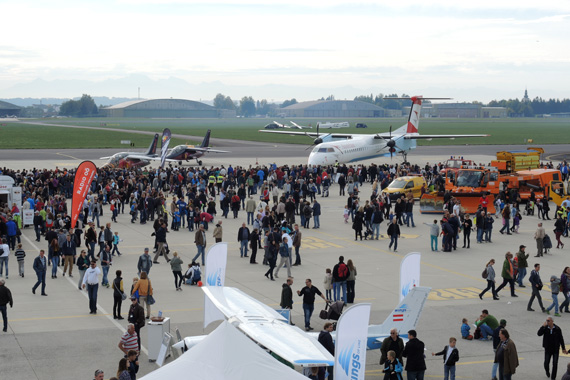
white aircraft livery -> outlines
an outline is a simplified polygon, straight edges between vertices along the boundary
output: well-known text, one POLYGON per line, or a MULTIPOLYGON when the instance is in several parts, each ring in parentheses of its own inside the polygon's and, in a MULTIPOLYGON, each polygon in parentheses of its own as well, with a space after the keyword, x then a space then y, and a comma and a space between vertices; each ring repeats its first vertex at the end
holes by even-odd
POLYGON ((393 132, 386 133, 366 134, 319 133, 319 129, 322 125, 317 125, 317 132, 260 130, 260 132, 296 135, 303 135, 314 138, 314 147, 308 158, 308 165, 329 165, 337 162, 341 164, 388 156, 392 157, 394 153, 401 153, 405 159, 409 151, 416 148, 416 139, 422 139, 447 138, 486 137, 490 135, 482 134, 456 135, 419 135, 418 130, 422 100, 431 99, 444 99, 442 98, 424 98, 420 96, 415 96, 410 98, 412 105, 407 123, 393 132))

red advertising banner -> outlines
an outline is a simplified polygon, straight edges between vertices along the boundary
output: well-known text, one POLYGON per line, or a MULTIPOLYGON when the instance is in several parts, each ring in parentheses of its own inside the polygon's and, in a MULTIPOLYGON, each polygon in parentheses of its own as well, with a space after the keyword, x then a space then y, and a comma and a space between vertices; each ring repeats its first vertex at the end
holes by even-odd
POLYGON ((77 220, 82 209, 83 203, 90 188, 93 179, 97 169, 94 163, 90 161, 83 161, 79 166, 75 174, 72 203, 71 228, 75 227, 77 220))

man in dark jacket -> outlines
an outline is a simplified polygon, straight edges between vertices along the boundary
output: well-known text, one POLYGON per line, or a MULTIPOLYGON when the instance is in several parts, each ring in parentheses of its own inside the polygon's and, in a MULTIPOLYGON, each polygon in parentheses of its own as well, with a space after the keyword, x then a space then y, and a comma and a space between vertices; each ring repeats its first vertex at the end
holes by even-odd
POLYGON ((7 332, 8 319, 7 316, 7 307, 8 303, 13 308, 13 301, 12 297, 11 292, 5 285, 5 280, 0 278, 0 311, 2 315, 3 319, 3 332, 7 332))
POLYGON ((417 334, 415 330, 410 330, 408 333, 409 340, 406 344, 402 355, 407 358, 405 369, 407 372, 407 376, 408 380, 423 380, 426 367, 424 356, 424 343, 417 338, 417 334))
POLYGON ((386 362, 387 358, 387 353, 390 351, 394 351, 399 362, 403 363, 402 355, 404 347, 403 339, 399 337, 397 328, 392 328, 390 331, 390 337, 385 338, 382 343, 380 350, 381 352, 380 365, 382 365, 386 362))
POLYGON ((250 231, 248 227, 247 228, 246 223, 242 223, 242 227, 240 227, 238 231, 237 240, 240 244, 240 257, 248 257, 248 244, 250 236, 250 231))
MULTIPOLYGON (((293 279, 292 277, 288 277, 286 283, 283 284, 282 287, 281 299, 280 306, 284 309, 292 310, 293 304, 293 293, 291 287, 293 283, 293 279)), ((294 325, 291 320, 291 314, 289 319, 291 325, 294 325)))
POLYGON ((565 348, 564 339, 560 327, 554 324, 552 317, 548 316, 543 324, 540 328, 537 333, 538 336, 543 336, 543 341, 542 346, 545 351, 544 367, 547 378, 551 375, 553 380, 556 378, 560 346, 564 354, 568 354, 565 348), (551 357, 553 363, 552 372, 550 372, 549 368, 551 357))
POLYGON ((153 263, 158 264, 159 264, 158 259, 161 254, 161 252, 168 263, 170 261, 168 254, 166 250, 166 229, 167 227, 165 222, 162 222, 161 226, 156 232, 156 238, 158 246, 156 253, 153 260, 153 263))
POLYGON ((134 324, 138 339, 139 352, 141 348, 141 339, 140 330, 145 324, 144 310, 142 306, 139 305, 136 296, 132 295, 131 300, 132 303, 129 310, 128 318, 128 322, 134 324))
MULTIPOLYGON (((334 357, 335 353, 335 348, 333 340, 331 333, 334 329, 332 322, 328 322, 324 324, 324 329, 320 333, 318 339, 319 343, 334 357)), ((327 370, 329 374, 328 380, 333 380, 333 367, 329 366, 327 370)))
POLYGON ((44 225, 44 222, 42 217, 39 213, 39 211, 35 211, 33 221, 34 228, 36 235, 36 241, 38 242, 40 241, 41 233, 43 229, 44 225))
POLYGON ((535 297, 537 298, 539 305, 542 311, 545 312, 545 309, 543 305, 541 296, 539 291, 544 287, 539 274, 540 268, 540 264, 536 263, 534 266, 534 270, 532 270, 529 278, 532 288, 532 295, 527 306, 527 311, 533 311, 532 306, 535 297))
POLYGON ((398 239, 400 235, 400 229, 396 218, 394 217, 388 227, 387 232, 388 236, 390 236, 390 238, 389 251, 391 248, 393 244, 394 246, 394 252, 397 252, 398 239))

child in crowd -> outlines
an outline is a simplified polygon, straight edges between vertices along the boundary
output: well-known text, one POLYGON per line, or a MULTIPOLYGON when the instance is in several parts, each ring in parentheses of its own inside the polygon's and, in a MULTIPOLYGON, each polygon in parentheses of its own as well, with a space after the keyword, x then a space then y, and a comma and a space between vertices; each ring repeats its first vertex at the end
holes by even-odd
POLYGON ((391 350, 387 354, 387 359, 384 365, 383 374, 384 372, 384 380, 402 380, 403 378, 402 374, 403 370, 402 365, 396 357, 395 351, 391 350))
POLYGON ((349 210, 348 205, 345 205, 343 217, 344 217, 344 220, 345 224, 348 223, 349 214, 349 210))
POLYGON ((24 259, 26 255, 25 251, 22 248, 22 244, 18 242, 17 248, 15 252, 15 256, 17 259, 19 271, 19 276, 24 277, 24 259))
POLYGON ((113 249, 111 253, 113 256, 115 252, 116 252, 118 256, 121 256, 121 254, 118 249, 118 243, 122 241, 119 236, 118 232, 117 231, 114 233, 113 240, 113 249))
POLYGON ((470 331, 471 327, 469 326, 468 321, 466 318, 463 318, 462 321, 461 330, 461 334, 463 339, 472 340, 474 336, 470 335, 470 331))
POLYGON ((455 364, 459 359, 458 349, 456 347, 456 338, 452 337, 449 340, 449 345, 446 345, 443 350, 437 353, 432 352, 432 356, 436 356, 443 355, 444 365, 444 380, 455 380, 455 364))
POLYGON ((189 231, 194 231, 194 223, 195 213, 194 209, 190 204, 189 206, 186 214, 187 218, 187 222, 189 231))
POLYGON ((332 300, 332 286, 333 288, 332 281, 332 272, 330 268, 326 268, 326 274, 324 280, 324 288, 326 291, 326 298, 330 300, 331 298, 332 300))
POLYGON ((178 231, 180 227, 181 222, 181 218, 179 209, 180 208, 176 207, 174 212, 172 216, 173 216, 173 229, 174 231, 178 231))
POLYGON ((560 291, 560 285, 561 279, 554 275, 553 274, 550 278, 550 283, 552 299, 552 304, 546 308, 546 313, 550 315, 550 310, 555 307, 555 316, 559 317, 561 316, 559 313, 559 308, 558 295, 560 291))

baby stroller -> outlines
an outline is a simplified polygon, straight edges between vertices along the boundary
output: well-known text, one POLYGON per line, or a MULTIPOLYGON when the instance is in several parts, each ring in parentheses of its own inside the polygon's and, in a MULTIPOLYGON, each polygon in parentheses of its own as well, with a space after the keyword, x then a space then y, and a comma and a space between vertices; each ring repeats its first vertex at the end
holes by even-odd
POLYGON ((545 235, 543 239, 543 245, 544 253, 546 254, 550 253, 548 252, 552 247, 552 242, 548 234, 545 234, 545 235))
POLYGON ((534 216, 534 206, 535 206, 533 201, 528 201, 526 204, 524 212, 524 214, 531 216, 534 216))
MULTIPOLYGON (((344 301, 339 300, 334 302, 327 302, 325 309, 320 312, 319 316, 321 319, 338 321, 342 313, 342 311, 345 305, 344 301)), ((336 331, 336 322, 333 322, 333 327, 336 331)))

